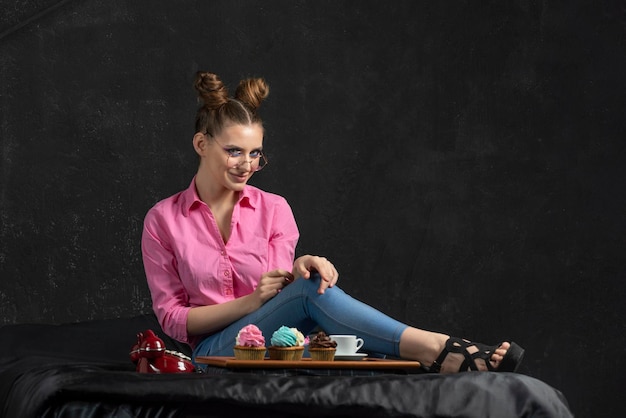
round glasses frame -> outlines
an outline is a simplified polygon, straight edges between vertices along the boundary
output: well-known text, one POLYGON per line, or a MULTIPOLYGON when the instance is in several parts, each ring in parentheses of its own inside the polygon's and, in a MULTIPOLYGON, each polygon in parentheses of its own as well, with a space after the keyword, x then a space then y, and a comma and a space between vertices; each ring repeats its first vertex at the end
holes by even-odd
POLYGON ((206 135, 211 136, 227 155, 227 160, 226 164, 229 169, 233 168, 237 168, 246 163, 250 163, 252 171, 257 172, 262 170, 269 162, 264 153, 260 150, 253 151, 259 154, 256 156, 252 156, 248 154, 250 159, 246 159, 240 149, 236 148, 228 148, 223 146, 213 135, 206 133, 206 135), (231 158, 235 162, 231 164, 231 158))

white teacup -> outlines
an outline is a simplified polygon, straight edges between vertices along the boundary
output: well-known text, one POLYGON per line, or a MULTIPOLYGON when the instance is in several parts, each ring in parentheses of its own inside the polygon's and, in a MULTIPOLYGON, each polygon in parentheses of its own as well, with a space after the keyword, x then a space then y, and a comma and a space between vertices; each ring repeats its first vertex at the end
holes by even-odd
POLYGON ((353 355, 362 347, 364 342, 363 339, 359 338, 355 335, 330 335, 329 337, 337 343, 336 351, 336 355, 340 356, 343 355, 353 355))

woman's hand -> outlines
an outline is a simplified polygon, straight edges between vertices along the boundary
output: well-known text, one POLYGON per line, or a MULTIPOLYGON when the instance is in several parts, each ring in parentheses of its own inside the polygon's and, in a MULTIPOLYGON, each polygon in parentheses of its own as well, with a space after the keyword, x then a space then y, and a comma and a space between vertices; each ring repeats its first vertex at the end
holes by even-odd
POLYGON ((324 257, 306 255, 300 257, 295 260, 292 273, 294 278, 301 277, 305 279, 310 279, 311 272, 315 271, 319 273, 321 277, 320 286, 318 290, 318 294, 323 294, 328 287, 333 287, 337 282, 339 275, 333 264, 324 257))
POLYGON ((277 269, 266 273, 262 275, 256 288, 252 293, 230 301, 212 305, 199 306, 191 308, 187 317, 187 332, 191 335, 202 335, 212 333, 221 329, 244 316, 258 309, 267 301, 278 294, 282 288, 293 282, 294 278, 291 272, 284 270, 277 269))
POLYGON ((292 282, 293 282, 294 278, 293 274, 286 270, 276 269, 262 275, 260 280, 253 294, 259 303, 259 307, 280 292, 281 289, 292 282))

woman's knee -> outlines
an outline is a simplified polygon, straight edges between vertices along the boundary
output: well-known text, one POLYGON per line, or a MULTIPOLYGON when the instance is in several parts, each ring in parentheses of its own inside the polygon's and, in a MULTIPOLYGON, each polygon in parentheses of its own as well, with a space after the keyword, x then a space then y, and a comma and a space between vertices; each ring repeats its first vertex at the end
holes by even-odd
POLYGON ((316 287, 315 282, 314 284, 315 280, 312 276, 310 279, 299 278, 293 282, 288 285, 287 287, 282 290, 282 292, 286 292, 287 294, 294 295, 298 294, 307 295, 312 291, 312 289, 316 287))
MULTIPOLYGON (((299 278, 289 285, 295 287, 291 290, 298 292, 299 290, 303 294, 309 296, 314 296, 318 295, 318 290, 320 286, 321 278, 318 272, 313 272, 309 279, 299 278)), ((335 285, 331 288, 326 288, 325 294, 333 295, 336 294, 343 293, 339 287, 335 285)))

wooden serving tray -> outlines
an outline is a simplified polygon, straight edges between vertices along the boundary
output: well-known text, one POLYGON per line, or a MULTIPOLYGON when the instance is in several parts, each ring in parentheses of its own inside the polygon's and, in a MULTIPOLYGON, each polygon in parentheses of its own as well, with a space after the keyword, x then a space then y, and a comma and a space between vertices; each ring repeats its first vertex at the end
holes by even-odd
POLYGON ((216 356, 199 356, 194 359, 197 363, 226 368, 248 368, 271 369, 276 368, 285 369, 289 368, 312 369, 417 369, 421 367, 420 363, 416 361, 409 361, 373 358, 364 358, 360 360, 334 361, 316 361, 306 358, 296 361, 272 360, 268 358, 261 360, 238 360, 234 357, 216 356))

